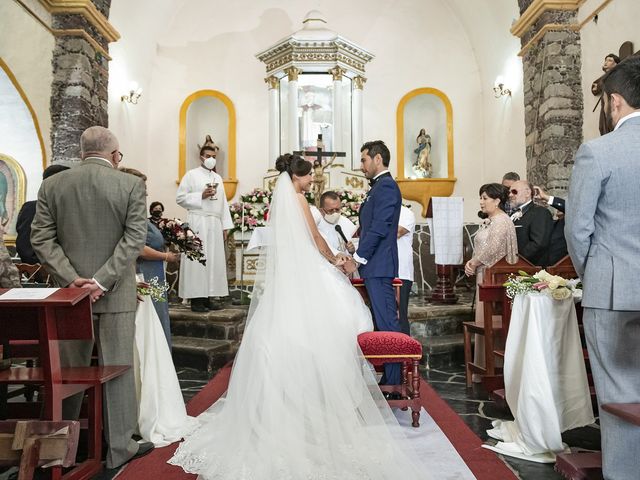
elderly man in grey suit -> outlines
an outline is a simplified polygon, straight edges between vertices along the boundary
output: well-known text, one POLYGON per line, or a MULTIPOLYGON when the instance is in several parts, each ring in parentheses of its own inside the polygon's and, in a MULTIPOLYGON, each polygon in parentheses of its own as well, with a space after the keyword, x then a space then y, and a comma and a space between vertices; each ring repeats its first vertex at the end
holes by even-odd
MULTIPOLYGON (((571 180, 566 213, 566 237, 568 249, 575 267, 583 282, 584 324, 591 366, 599 403, 640 403, 640 283, 637 278, 640 267, 640 209, 638 205, 640 170, 640 58, 628 58, 605 75, 603 81, 605 111, 614 131, 584 144, 578 150, 571 180)), ((608 480, 629 480, 640 476, 640 428, 616 417, 600 409, 604 478, 608 480)))
MULTIPOLYGON (((135 312, 137 304, 136 293, 135 261, 144 245, 147 232, 145 188, 142 179, 118 171, 117 167, 122 157, 116 137, 106 128, 97 126, 86 129, 80 139, 83 161, 79 166, 46 179, 40 188, 30 240, 35 252, 60 287, 81 287, 90 289, 93 303, 94 328, 100 365, 133 365, 133 357, 135 312)), ((126 374, 106 384, 104 390, 104 425, 108 448, 106 463, 107 469, 114 469, 134 457, 148 452, 152 446, 137 443, 131 439, 137 424, 137 405, 133 373, 131 369, 126 374)), ((61 363, 65 366, 89 366, 93 342, 70 341, 61 346, 61 363)), ((76 396, 65 403, 62 410, 66 418, 78 417, 81 397, 76 396)))

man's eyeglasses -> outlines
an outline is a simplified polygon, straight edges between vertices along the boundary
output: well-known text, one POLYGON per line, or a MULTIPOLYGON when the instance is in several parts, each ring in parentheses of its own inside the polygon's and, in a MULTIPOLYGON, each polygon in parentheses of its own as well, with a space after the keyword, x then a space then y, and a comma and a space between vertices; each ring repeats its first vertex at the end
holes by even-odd
POLYGON ((111 152, 111 155, 118 153, 119 157, 119 162, 121 162, 122 161, 124 156, 123 153, 117 150, 115 150, 111 152))
POLYGON ((519 191, 518 193, 518 190, 514 189, 511 189, 509 193, 513 195, 518 195, 519 191))

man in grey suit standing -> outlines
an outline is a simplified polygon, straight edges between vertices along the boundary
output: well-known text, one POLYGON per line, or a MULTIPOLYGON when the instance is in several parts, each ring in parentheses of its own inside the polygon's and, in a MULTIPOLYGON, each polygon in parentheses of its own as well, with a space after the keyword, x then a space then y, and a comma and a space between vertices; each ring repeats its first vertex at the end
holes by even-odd
MULTIPOLYGON (((605 113, 614 130, 610 133, 581 145, 576 156, 567 203, 565 231, 568 249, 575 267, 583 282, 584 325, 592 371, 599 404, 640 402, 640 284, 637 277, 640 267, 640 210, 638 206, 638 184, 640 177, 640 57, 626 59, 603 77, 604 103, 605 113)), ((604 478, 608 480, 626 480, 637 477, 640 470, 640 429, 600 409, 604 478)))
MULTIPOLYGON (((97 126, 86 129, 80 139, 83 161, 79 166, 46 179, 39 190, 35 216, 30 239, 35 252, 60 287, 81 287, 90 289, 93 306, 94 329, 100 365, 133 365, 133 355, 135 310, 137 305, 136 292, 135 261, 145 244, 147 229, 145 187, 142 179, 118 171, 117 167, 122 158, 117 138, 106 128, 97 126)), ((137 406, 133 371, 129 370, 126 374, 107 383, 104 388, 104 425, 108 448, 106 463, 107 468, 114 469, 134 457, 149 452, 153 445, 138 444, 131 438, 137 426, 137 406)), ((60 346, 62 366, 89 366, 94 342, 70 341, 60 346)), ((63 405, 63 413, 66 418, 78 418, 81 396, 76 395, 63 405)))

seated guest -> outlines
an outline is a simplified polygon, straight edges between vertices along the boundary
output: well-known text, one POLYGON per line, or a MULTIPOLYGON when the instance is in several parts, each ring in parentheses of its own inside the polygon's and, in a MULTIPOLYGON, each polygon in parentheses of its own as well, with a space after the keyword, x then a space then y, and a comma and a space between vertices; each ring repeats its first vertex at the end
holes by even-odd
MULTIPOLYGON (((465 264, 465 272, 467 276, 476 275, 476 285, 482 284, 485 267, 490 267, 503 258, 510 264, 516 263, 518 259, 518 245, 515 226, 503 209, 507 199, 507 188, 497 183, 483 185, 480 189, 480 205, 481 211, 477 214, 486 220, 475 236, 473 257, 465 264)), ((485 354, 484 349, 484 343, 476 336, 474 356, 474 364, 484 365, 485 354)), ((475 322, 479 325, 484 325, 484 311, 483 302, 479 301, 478 288, 476 286, 475 303, 475 322)), ((474 375, 474 381, 479 381, 479 377, 474 375)))
MULTIPOLYGON (((502 185, 506 187, 510 190, 513 183, 520 180, 519 174, 515 172, 508 172, 503 175, 502 181, 502 185)), ((510 216, 514 212, 516 207, 512 207, 508 199, 504 208, 505 213, 510 216)))
POLYGON ((567 246, 564 233, 565 222, 564 218, 565 206, 565 199, 558 197, 548 195, 541 187, 534 186, 535 195, 534 198, 540 200, 553 207, 557 210, 556 216, 550 238, 550 242, 546 262, 543 266, 549 266, 554 265, 568 254, 567 246))
MULTIPOLYGON (((180 258, 178 254, 165 251, 164 239, 161 232, 150 219, 147 223, 147 236, 145 245, 137 261, 137 271, 143 275, 145 281, 148 281, 156 277, 161 285, 165 280, 164 262, 178 262, 180 258)), ((171 336, 167 294, 165 292, 163 296, 165 301, 160 301, 152 300, 155 309, 161 324, 170 349, 171 349, 171 336)), ((134 175, 141 178, 146 182, 147 177, 137 170, 130 168, 119 168, 122 172, 134 175)))
POLYGON ((551 213, 546 208, 533 203, 533 188, 527 181, 516 181, 511 187, 509 194, 509 200, 512 206, 517 207, 510 216, 516 228, 518 244, 518 251, 520 255, 535 265, 541 266, 546 263, 546 257, 553 225, 553 219, 551 213))
POLYGON ((4 243, 2 230, 0 227, 0 288, 16 288, 21 287, 20 280, 20 275, 18 269, 13 263, 10 255, 4 243))
MULTIPOLYGON (((33 250, 30 239, 31 227, 35 214, 37 200, 24 202, 19 212, 16 225, 17 234, 16 241, 16 250, 22 262, 30 264, 38 264, 40 262, 33 250)), ((53 164, 46 168, 43 173, 43 180, 57 173, 70 168, 59 164, 53 164)))
POLYGON ((356 250, 351 243, 351 239, 357 229, 356 225, 343 215, 341 215, 342 205, 341 199, 337 193, 332 191, 326 191, 321 195, 320 202, 320 212, 322 217, 318 223, 318 229, 325 239, 332 250, 334 254, 338 252, 347 252, 352 253, 356 250), (339 226, 347 240, 346 244, 336 229, 336 226, 339 226))
POLYGON ((402 285, 400 289, 399 317, 400 331, 410 336, 410 327, 408 319, 408 309, 409 299, 414 277, 413 252, 413 240, 416 220, 414 213, 408 208, 402 205, 398 225, 398 236, 397 240, 398 250, 398 278, 402 280, 402 285))

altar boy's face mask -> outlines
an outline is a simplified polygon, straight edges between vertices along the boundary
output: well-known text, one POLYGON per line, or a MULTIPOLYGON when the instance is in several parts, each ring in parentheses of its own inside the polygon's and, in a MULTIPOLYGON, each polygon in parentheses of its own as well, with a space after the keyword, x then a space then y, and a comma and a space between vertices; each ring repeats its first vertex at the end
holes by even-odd
POLYGON ((216 166, 216 158, 212 157, 208 157, 203 159, 202 158, 203 164, 203 166, 208 169, 211 170, 216 166))
POLYGON ((340 213, 339 212, 335 212, 333 213, 324 215, 324 218, 328 223, 333 224, 337 223, 340 217, 340 213))

